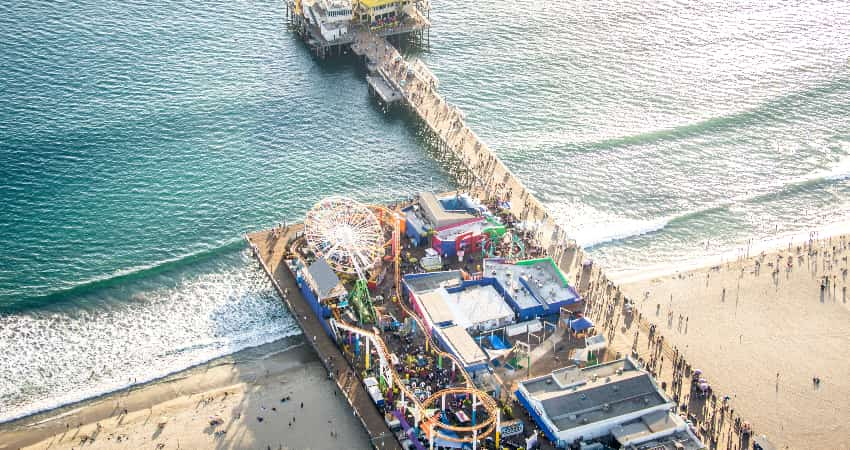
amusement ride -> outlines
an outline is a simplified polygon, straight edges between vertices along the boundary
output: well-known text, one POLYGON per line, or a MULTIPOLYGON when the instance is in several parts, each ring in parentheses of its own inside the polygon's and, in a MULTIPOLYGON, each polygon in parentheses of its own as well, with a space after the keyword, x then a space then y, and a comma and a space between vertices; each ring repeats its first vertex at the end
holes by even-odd
POLYGON ((417 314, 405 305, 400 292, 400 232, 402 218, 398 213, 382 206, 368 206, 348 198, 335 196, 322 199, 307 213, 304 223, 304 232, 306 243, 316 256, 323 258, 335 272, 356 276, 354 288, 347 297, 357 314, 358 324, 348 323, 338 315, 330 319, 331 325, 338 334, 342 331, 355 334, 366 340, 365 368, 370 370, 370 344, 378 354, 379 372, 388 387, 396 386, 401 394, 401 410, 411 413, 415 426, 420 428, 433 447, 435 440, 472 443, 474 449, 478 440, 486 437, 496 431, 496 442, 499 442, 498 430, 500 413, 496 401, 486 393, 475 387, 471 377, 455 355, 443 351, 435 345, 426 327, 417 314), (390 246, 394 265, 394 287, 398 305, 424 335, 426 352, 433 352, 439 359, 446 358, 452 361, 452 368, 460 373, 465 386, 454 386, 435 392, 427 398, 419 398, 405 383, 392 364, 392 358, 386 344, 377 330, 371 326, 379 317, 369 294, 369 270, 376 270, 386 248, 390 246), (470 426, 452 425, 445 420, 445 400, 447 395, 464 395, 470 397, 473 421, 470 426), (391 241, 385 243, 382 224, 392 229, 391 241), (474 420, 478 406, 483 407, 484 417, 479 421, 474 420), (413 404, 409 411, 406 399, 413 404), (434 408, 439 398, 441 407, 434 408))

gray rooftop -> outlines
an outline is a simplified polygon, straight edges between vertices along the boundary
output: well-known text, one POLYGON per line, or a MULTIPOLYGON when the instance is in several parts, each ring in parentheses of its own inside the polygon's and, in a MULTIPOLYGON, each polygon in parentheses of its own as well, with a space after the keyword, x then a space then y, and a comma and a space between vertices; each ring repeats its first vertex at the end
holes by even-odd
POLYGON ((512 264, 495 263, 485 259, 484 272, 484 276, 496 278, 499 282, 508 292, 518 305, 522 308, 530 308, 541 305, 528 290, 519 282, 519 278, 526 269, 512 264))
POLYGON ((632 421, 624 423, 611 429, 611 433, 618 442, 622 445, 627 445, 636 440, 660 433, 667 432, 664 434, 675 432, 677 428, 684 426, 683 421, 668 411, 655 411, 632 421))
POLYGON ((655 407, 670 402, 648 373, 640 369, 628 358, 582 369, 571 367, 560 369, 548 375, 532 379, 521 383, 528 393, 543 405, 547 416, 559 430, 565 430, 655 407))
POLYGON ((336 274, 326 261, 324 258, 318 258, 314 263, 309 266, 308 271, 315 284, 314 288, 317 290, 318 297, 320 300, 328 297, 335 293, 334 291, 340 283, 340 281, 336 274))
POLYGON ((462 275, 460 271, 442 271, 429 273, 428 276, 414 277, 416 278, 405 277, 404 280, 411 291, 416 295, 439 288, 447 283, 451 284, 454 280, 459 284, 463 279, 462 275))
POLYGON ((639 369, 630 358, 625 358, 593 366, 582 368, 575 366, 571 366, 558 369, 547 375, 531 379, 523 382, 524 386, 528 392, 536 397, 545 393, 556 392, 560 392, 567 388, 593 380, 595 378, 616 377, 619 370, 625 373, 636 371, 639 369))
POLYGON ((491 260, 486 260, 484 270, 485 276, 497 278, 502 285, 506 287, 519 306, 525 308, 534 307, 542 303, 538 299, 542 300, 544 304, 555 303, 575 298, 575 295, 563 281, 550 261, 541 261, 528 265, 522 265, 503 263, 491 260), (520 277, 524 280, 526 284, 520 283, 520 277), (530 293, 526 286, 531 289, 530 293))
POLYGON ((628 448, 635 450, 702 450, 708 448, 700 442, 698 438, 686 431, 680 431, 664 437, 636 445, 628 448))
POLYGON ((428 221, 432 224, 434 228, 440 228, 467 220, 476 217, 465 212, 446 211, 435 195, 429 192, 422 192, 419 196, 419 203, 422 211, 428 221))
POLYGON ((623 373, 623 375, 606 383, 605 379, 597 380, 563 393, 554 395, 541 401, 548 416, 560 431, 621 416, 667 403, 668 399, 660 393, 648 374, 640 372, 623 373))

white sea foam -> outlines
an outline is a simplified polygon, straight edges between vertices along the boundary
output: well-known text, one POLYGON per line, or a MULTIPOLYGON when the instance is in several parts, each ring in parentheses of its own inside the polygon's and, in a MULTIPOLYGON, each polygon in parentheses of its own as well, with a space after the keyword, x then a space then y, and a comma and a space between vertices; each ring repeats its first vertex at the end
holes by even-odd
POLYGON ((621 240, 650 233, 661 230, 668 225, 672 217, 663 217, 655 219, 639 219, 616 216, 610 213, 600 211, 579 203, 580 204, 554 204, 548 205, 552 210, 557 221, 564 225, 568 236, 583 248, 587 248, 614 241, 621 240))
POLYGON ((251 264, 246 262, 208 273, 182 274, 175 287, 136 290, 126 298, 102 299, 87 305, 77 304, 0 317, 0 342, 5 360, 0 367, 0 422, 6 421, 124 388, 136 383, 146 382, 242 349, 274 341, 301 332, 276 296, 265 277, 251 264))
POLYGON ((584 224, 581 229, 577 230, 573 237, 579 245, 585 248, 596 246, 604 243, 643 235, 661 230, 666 227, 670 219, 665 218, 651 220, 629 219, 622 219, 611 221, 599 222, 584 224))
POLYGON ((821 177, 830 180, 842 180, 850 177, 850 154, 838 161, 835 165, 821 173, 821 177))
POLYGON ((633 267, 608 271, 607 275, 616 283, 628 283, 696 270, 737 260, 742 257, 747 256, 752 257, 761 253, 769 253, 790 248, 805 244, 812 238, 820 240, 844 234, 850 233, 850 217, 845 217, 840 220, 810 229, 787 232, 761 239, 753 239, 749 243, 745 241, 713 250, 704 254, 695 254, 649 266, 633 267))

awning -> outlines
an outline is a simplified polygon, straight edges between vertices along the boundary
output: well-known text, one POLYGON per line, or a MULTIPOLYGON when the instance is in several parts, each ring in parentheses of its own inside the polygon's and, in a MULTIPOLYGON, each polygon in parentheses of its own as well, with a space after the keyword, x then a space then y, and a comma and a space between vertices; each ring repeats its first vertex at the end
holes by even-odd
POLYGON ((571 358, 575 361, 581 362, 585 362, 588 361, 588 350, 584 348, 580 349, 577 349, 574 354, 575 355, 571 358))
POLYGON ((597 334, 590 337, 585 338, 585 348, 589 351, 597 351, 606 348, 607 344, 605 337, 601 334, 597 334))
POLYGON ((569 326, 573 331, 578 332, 586 331, 594 326, 592 322, 585 317, 581 317, 574 320, 569 320, 569 326))

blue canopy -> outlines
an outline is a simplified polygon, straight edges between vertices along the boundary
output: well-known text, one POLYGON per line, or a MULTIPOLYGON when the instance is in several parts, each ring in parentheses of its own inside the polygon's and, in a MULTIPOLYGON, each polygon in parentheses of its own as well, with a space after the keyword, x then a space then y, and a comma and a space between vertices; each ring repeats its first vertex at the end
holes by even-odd
POLYGON ((572 330, 576 332, 581 332, 593 327, 594 326, 591 320, 585 317, 581 317, 574 320, 570 320, 569 325, 572 330))
POLYGON ((502 339, 495 335, 490 335, 489 338, 490 342, 494 349, 498 350, 502 350, 510 348, 509 347, 502 339))

